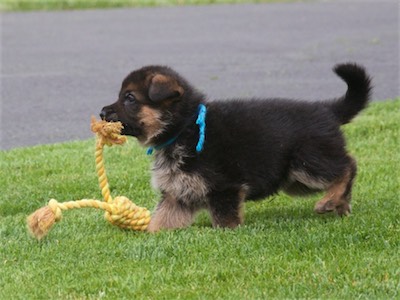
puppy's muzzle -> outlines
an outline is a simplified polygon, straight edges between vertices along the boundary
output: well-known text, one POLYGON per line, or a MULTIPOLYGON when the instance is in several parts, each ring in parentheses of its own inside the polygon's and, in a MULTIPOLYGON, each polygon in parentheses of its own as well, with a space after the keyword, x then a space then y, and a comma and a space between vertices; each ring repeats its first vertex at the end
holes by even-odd
POLYGON ((101 111, 100 114, 100 118, 103 120, 110 122, 115 122, 119 121, 118 115, 117 114, 112 108, 108 107, 104 107, 101 111))

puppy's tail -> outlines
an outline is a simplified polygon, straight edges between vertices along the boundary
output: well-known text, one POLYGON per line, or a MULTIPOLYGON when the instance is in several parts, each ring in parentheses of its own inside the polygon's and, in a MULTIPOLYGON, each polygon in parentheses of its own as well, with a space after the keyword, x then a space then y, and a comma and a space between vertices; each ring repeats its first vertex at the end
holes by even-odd
POLYGON ((360 111, 366 107, 370 99, 372 88, 371 83, 371 79, 362 66, 352 63, 347 63, 345 64, 339 64, 334 67, 334 72, 346 82, 348 86, 347 91, 345 95, 330 103, 331 108, 335 116, 341 124, 349 123, 360 111))

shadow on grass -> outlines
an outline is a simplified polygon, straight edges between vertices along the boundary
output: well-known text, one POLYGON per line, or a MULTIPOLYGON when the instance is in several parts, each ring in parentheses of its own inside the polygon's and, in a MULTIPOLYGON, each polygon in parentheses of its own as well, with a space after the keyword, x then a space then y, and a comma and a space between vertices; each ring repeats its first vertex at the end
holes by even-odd
MULTIPOLYGON (((314 213, 313 206, 315 201, 307 199, 299 200, 294 200, 292 199, 285 203, 280 202, 275 204, 273 200, 267 200, 251 202, 247 202, 246 205, 244 217, 244 226, 255 227, 262 225, 280 224, 285 223, 291 224, 295 222, 301 224, 302 223, 319 222, 323 223, 339 219, 341 218, 334 213, 320 214, 314 213)), ((212 224, 211 219, 207 211, 202 211, 197 217, 193 226, 199 228, 212 228, 212 224)))
POLYGON ((246 216, 245 224, 250 226, 255 225, 262 223, 274 223, 291 222, 299 220, 304 221, 315 221, 334 220, 339 218, 335 213, 321 214, 315 213, 312 207, 306 203, 302 203, 303 205, 271 207, 265 207, 265 205, 260 206, 260 208, 253 207, 246 212, 246 216))

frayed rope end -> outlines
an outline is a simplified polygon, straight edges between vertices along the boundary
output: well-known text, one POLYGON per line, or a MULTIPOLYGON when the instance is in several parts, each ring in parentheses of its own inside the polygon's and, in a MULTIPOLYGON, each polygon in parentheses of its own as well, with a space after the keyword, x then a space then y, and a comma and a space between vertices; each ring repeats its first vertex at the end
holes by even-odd
POLYGON ((61 210, 56 211, 58 207, 57 204, 58 202, 53 199, 49 201, 49 205, 41 208, 36 211, 27 217, 27 227, 30 234, 35 238, 39 240, 46 236, 51 229, 54 224, 61 219, 61 210))

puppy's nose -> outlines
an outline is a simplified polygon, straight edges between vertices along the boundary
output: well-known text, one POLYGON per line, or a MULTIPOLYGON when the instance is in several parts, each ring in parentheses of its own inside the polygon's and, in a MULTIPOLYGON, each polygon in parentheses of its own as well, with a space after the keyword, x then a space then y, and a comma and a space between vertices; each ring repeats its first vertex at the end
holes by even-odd
POLYGON ((115 112, 113 108, 109 107, 105 107, 101 110, 100 115, 101 119, 110 122, 116 122, 119 120, 118 117, 117 113, 115 112))
POLYGON ((100 118, 103 120, 107 119, 106 118, 106 114, 107 114, 105 110, 106 109, 102 109, 100 113, 100 118))

